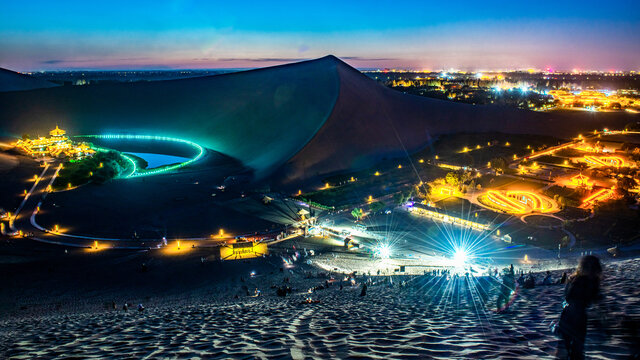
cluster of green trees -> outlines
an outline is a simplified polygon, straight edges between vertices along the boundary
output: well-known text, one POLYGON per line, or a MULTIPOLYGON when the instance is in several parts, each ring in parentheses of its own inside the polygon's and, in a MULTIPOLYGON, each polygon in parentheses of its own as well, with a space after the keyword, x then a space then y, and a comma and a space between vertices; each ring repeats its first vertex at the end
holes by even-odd
POLYGON ((444 179, 444 183, 450 186, 455 188, 462 193, 466 193, 469 189, 473 189, 478 186, 476 183, 474 173, 470 171, 456 171, 447 173, 444 179))
POLYGON ((131 169, 129 163, 116 151, 108 151, 106 152, 98 152, 92 157, 65 163, 54 184, 55 189, 65 188, 69 185, 76 186, 91 182, 101 184, 106 182, 131 169))
POLYGON ((490 161, 490 165, 492 169, 505 172, 508 168, 508 160, 507 160, 503 157, 495 157, 497 158, 492 158, 490 161))

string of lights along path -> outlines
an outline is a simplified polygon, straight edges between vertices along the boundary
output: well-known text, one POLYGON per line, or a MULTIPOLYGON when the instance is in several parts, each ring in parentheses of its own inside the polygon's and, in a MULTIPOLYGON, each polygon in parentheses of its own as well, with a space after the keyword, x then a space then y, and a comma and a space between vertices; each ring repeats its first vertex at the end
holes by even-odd
POLYGON ((188 140, 170 137, 147 135, 115 134, 107 134, 105 135, 80 135, 75 137, 82 138, 91 138, 111 140, 143 140, 162 141, 183 143, 192 147, 197 150, 197 155, 189 160, 178 164, 166 166, 151 170, 138 169, 138 168, 134 160, 130 157, 123 154, 123 157, 132 163, 133 168, 132 172, 123 178, 130 178, 157 175, 164 173, 170 172, 189 165, 197 161, 203 157, 205 153, 205 149, 198 144, 188 140))

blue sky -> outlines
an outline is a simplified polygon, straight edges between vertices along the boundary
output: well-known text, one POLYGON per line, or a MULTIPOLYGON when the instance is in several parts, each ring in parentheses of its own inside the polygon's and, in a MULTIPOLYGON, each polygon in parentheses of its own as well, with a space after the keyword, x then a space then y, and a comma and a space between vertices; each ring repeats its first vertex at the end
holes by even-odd
POLYGON ((560 69, 640 70, 640 9, 633 1, 541 1, 534 3, 510 1, 453 1, 433 3, 426 1, 329 1, 319 2, 297 1, 103 1, 3 1, 0 17, 0 67, 18 70, 63 69, 142 69, 258 67, 333 54, 358 67, 400 67, 422 69, 457 68, 471 70, 486 70, 510 68, 549 67, 560 69))

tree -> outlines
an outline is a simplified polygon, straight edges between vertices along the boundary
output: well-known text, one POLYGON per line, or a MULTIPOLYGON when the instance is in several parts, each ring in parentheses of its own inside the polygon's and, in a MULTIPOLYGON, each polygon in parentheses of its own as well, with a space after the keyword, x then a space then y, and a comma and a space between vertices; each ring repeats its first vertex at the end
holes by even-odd
POLYGON ((473 175, 471 171, 464 171, 460 176, 460 181, 465 184, 469 182, 469 181, 473 179, 473 175))
POLYGON ((627 191, 635 187, 635 181, 631 178, 627 177, 623 177, 619 179, 618 180, 616 186, 618 188, 627 191))
POLYGON ((617 180, 616 187, 617 193, 622 196, 627 197, 629 196, 629 190, 634 188, 636 184, 634 180, 632 178, 626 177, 622 177, 617 180))
POLYGON ((356 220, 360 220, 364 213, 362 209, 360 208, 354 208, 351 213, 351 214, 356 220))
POLYGON ((491 168, 498 170, 504 171, 508 166, 508 162, 505 158, 501 157, 497 157, 492 159, 491 158, 490 164, 491 162, 491 168))
POLYGON ((431 191, 431 187, 427 184, 422 183, 424 184, 420 185, 416 185, 415 189, 416 191, 416 196, 419 198, 423 199, 427 199, 428 198, 431 191))
POLYGON ((451 186, 457 186, 460 182, 461 178, 459 173, 455 172, 448 172, 445 178, 446 183, 451 186))
POLYGON ((371 212, 374 213, 381 211, 385 206, 386 205, 382 202, 378 201, 371 203, 369 207, 371 212))
POLYGON ((405 203, 410 200, 414 196, 415 192, 413 188, 412 189, 401 191, 400 193, 396 194, 398 196, 397 201, 397 205, 401 205, 405 203))

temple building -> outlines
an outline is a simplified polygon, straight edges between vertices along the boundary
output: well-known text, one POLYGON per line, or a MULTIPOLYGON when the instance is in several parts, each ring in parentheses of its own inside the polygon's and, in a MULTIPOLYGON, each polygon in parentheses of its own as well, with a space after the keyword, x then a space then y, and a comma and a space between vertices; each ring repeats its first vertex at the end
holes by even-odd
POLYGON ((95 155, 95 150, 91 148, 89 144, 83 142, 77 143, 70 140, 66 135, 66 131, 56 126, 57 127, 49 132, 50 137, 40 137, 36 139, 26 139, 18 140, 15 145, 30 155, 37 158, 42 157, 69 157, 79 159, 95 155))

